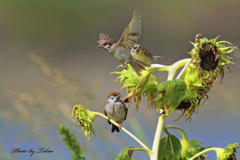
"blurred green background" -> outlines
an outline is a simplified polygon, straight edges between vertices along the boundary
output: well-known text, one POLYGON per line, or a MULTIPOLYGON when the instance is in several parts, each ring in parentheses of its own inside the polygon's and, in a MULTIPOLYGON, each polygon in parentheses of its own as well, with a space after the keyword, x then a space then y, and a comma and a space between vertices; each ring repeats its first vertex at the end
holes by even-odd
MULTIPOLYGON (((187 53, 193 48, 189 41, 194 41, 195 35, 199 33, 210 39, 220 35, 219 40, 227 40, 237 44, 240 42, 240 1, 234 0, 170 1, 119 0, 115 1, 103 0, 99 1, 95 0, 90 1, 78 0, 24 0, 20 1, 10 0, 0 0, 0 97, 0 141, 0 159, 6 160, 15 159, 23 160, 30 159, 38 160, 71 159, 69 152, 62 141, 55 126, 63 123, 76 134, 82 145, 87 159, 113 160, 123 147, 141 147, 123 132, 111 134, 107 121, 98 117, 93 125, 97 135, 87 142, 77 124, 71 116, 71 111, 74 104, 85 104, 86 108, 101 112, 107 102, 107 95, 112 91, 120 91, 123 97, 126 96, 126 92, 118 82, 113 82, 118 75, 109 73, 115 70, 120 63, 108 54, 105 50, 97 48, 98 32, 108 33, 115 41, 119 39, 124 29, 130 22, 134 9, 138 9, 142 16, 142 32, 138 42, 157 55, 169 58, 164 60, 154 62, 169 65, 180 59, 190 57, 187 53), (44 147, 52 149, 55 153, 45 154, 34 154, 31 158, 29 154, 11 153, 12 149, 20 147, 27 149, 44 147)), ((237 63, 230 74, 226 74, 222 84, 215 84, 206 105, 200 107, 198 113, 193 115, 191 123, 185 122, 184 118, 172 123, 181 112, 177 112, 167 118, 166 125, 176 125, 182 127, 188 133, 189 139, 198 139, 207 146, 224 147, 229 143, 240 142, 240 108, 239 92, 240 88, 240 67, 237 63)), ((122 124, 141 139, 150 147, 152 143, 159 114, 152 110, 147 109, 146 99, 144 97, 138 111, 134 109, 135 105, 131 103, 127 121, 122 124)), ((134 160, 148 159, 148 154, 136 152, 132 155, 134 160)), ((166 80, 167 72, 155 74, 160 82, 166 80)), ((240 53, 237 49, 232 55, 238 64, 240 57, 240 53)), ((217 159, 214 152, 207 154, 212 160, 217 159)), ((181 138, 181 133, 171 130, 170 132, 181 138)))

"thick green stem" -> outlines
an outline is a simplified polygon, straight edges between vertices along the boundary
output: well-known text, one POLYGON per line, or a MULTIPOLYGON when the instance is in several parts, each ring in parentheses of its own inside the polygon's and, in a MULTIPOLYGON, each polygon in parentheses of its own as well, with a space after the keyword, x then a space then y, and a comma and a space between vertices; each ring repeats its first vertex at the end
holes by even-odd
POLYGON ((201 155, 210 151, 215 151, 216 153, 221 152, 223 152, 225 150, 221 148, 209 148, 207 149, 206 149, 200 152, 189 159, 189 160, 193 160, 201 155))
POLYGON ((192 59, 189 59, 187 63, 184 67, 179 74, 176 79, 179 79, 183 73, 189 65, 191 63, 192 59))
POLYGON ((188 140, 186 132, 181 128, 177 126, 172 126, 170 125, 165 127, 168 129, 175 129, 181 132, 182 136, 182 139, 188 140))
MULTIPOLYGON (((163 129, 164 123, 166 116, 163 114, 161 114, 158 121, 158 123, 157 127, 153 144, 152 150, 154 154, 152 155, 151 160, 158 160, 158 153, 161 137, 163 129)), ((166 66, 162 65, 152 64, 151 67, 162 67, 162 71, 166 70, 170 73, 168 73, 168 76, 167 80, 173 80, 174 77, 177 70, 181 67, 185 65, 191 62, 188 62, 192 59, 183 59, 178 61, 172 65, 170 66, 166 66)), ((185 66, 184 69, 184 71, 187 67, 185 66)), ((183 70, 182 72, 184 72, 183 70)), ((159 112, 161 113, 161 111, 159 112)))
MULTIPOLYGON (((176 62, 172 65, 169 67, 169 71, 168 80, 173 80, 174 77, 177 70, 181 67, 185 66, 181 72, 180 73, 179 75, 182 75, 180 74, 182 74, 189 64, 191 60, 192 59, 183 59, 181 60, 180 60, 176 62)), ((178 76, 177 80, 179 77, 181 76, 179 76, 178 76)))
POLYGON ((172 80, 174 77, 177 70, 181 67, 185 66, 180 73, 176 79, 180 79, 179 78, 185 70, 189 65, 191 61, 191 59, 189 58, 185 59, 183 59, 176 62, 170 66, 163 65, 159 64, 152 64, 151 67, 152 68, 158 67, 159 69, 157 70, 162 71, 167 71, 169 72, 168 76, 168 80, 172 80))
POLYGON ((167 68, 164 68, 169 66, 158 64, 151 64, 151 68, 149 69, 157 67, 159 68, 163 68, 159 71, 167 71, 167 68))
POLYGON ((181 141, 182 145, 182 150, 189 150, 187 149, 192 148, 192 146, 189 141, 187 137, 187 135, 185 131, 181 128, 177 126, 166 126, 167 129, 175 129, 181 132, 182 136, 182 143, 181 141))
POLYGON ((163 113, 162 115, 160 115, 158 122, 157 128, 155 134, 155 136, 153 144, 152 150, 154 153, 154 154, 151 160, 158 160, 158 154, 159 146, 160 142, 163 129, 165 118, 166 117, 163 113))
POLYGON ((143 148, 131 148, 131 150, 138 151, 143 151, 148 153, 151 158, 151 156, 150 155, 154 153, 151 151, 151 150, 143 148))
MULTIPOLYGON (((150 154, 151 150, 142 142, 135 136, 123 127, 121 127, 121 131, 122 130, 126 133, 136 141, 144 148, 150 151, 149 152, 150 154)), ((101 113, 97 112, 91 112, 93 113, 97 116, 99 116, 105 119, 107 119, 109 118, 101 113)), ((114 121, 111 119, 110 118, 110 122, 116 126, 119 126, 119 124, 114 121)))

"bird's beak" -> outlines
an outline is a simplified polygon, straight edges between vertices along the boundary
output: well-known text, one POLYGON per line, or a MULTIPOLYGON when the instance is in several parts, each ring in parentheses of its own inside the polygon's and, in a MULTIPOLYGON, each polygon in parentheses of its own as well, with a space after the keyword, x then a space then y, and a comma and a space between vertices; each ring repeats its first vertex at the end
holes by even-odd
POLYGON ((103 45, 99 45, 98 48, 101 48, 102 46, 103 45))

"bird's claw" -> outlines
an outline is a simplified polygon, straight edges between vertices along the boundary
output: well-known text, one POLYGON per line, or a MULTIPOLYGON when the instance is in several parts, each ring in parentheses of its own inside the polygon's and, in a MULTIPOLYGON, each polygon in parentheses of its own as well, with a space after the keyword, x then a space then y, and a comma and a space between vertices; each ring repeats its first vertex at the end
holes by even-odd
POLYGON ((108 123, 110 121, 110 117, 108 117, 107 119, 108 123))
POLYGON ((119 124, 118 127, 120 130, 122 128, 122 124, 119 124))
POLYGON ((128 95, 123 99, 123 103, 124 102, 126 103, 130 101, 131 97, 132 96, 128 95))
POLYGON ((128 70, 128 69, 127 65, 123 64, 122 63, 122 67, 127 70, 128 70))
POLYGON ((129 60, 125 61, 125 62, 122 66, 124 69, 128 70, 128 66, 126 65, 131 61, 129 60))

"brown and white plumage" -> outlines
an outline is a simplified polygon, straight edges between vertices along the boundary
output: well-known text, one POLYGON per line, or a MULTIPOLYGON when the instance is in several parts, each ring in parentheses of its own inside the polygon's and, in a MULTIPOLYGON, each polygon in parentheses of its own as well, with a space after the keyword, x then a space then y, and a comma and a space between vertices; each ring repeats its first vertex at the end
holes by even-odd
POLYGON ((142 61, 147 63, 151 63, 156 60, 160 60, 166 58, 164 57, 158 56, 154 56, 152 52, 148 51, 145 47, 143 47, 139 44, 135 44, 133 48, 131 49, 131 53, 134 58, 142 61))
MULTIPOLYGON (((111 132, 114 132, 116 130, 117 132, 121 131, 118 129, 120 128, 122 123, 126 120, 128 109, 124 103, 120 100, 121 96, 122 95, 118 92, 111 92, 108 96, 108 102, 105 107, 104 110, 104 114, 110 119, 111 119, 120 124, 118 127, 113 124, 112 125, 111 132)), ((112 124, 110 123, 112 122, 108 121, 109 124, 112 124)))
POLYGON ((128 26, 124 31, 120 39, 116 42, 106 34, 102 33, 99 34, 99 42, 98 40, 99 46, 97 47, 106 49, 109 53, 112 56, 122 63, 124 63, 125 68, 128 62, 139 77, 141 75, 140 71, 145 69, 145 67, 150 67, 150 64, 141 61, 134 58, 131 54, 131 49, 137 41, 140 36, 141 32, 141 17, 140 13, 136 10, 134 10, 133 18, 132 19, 128 26))

